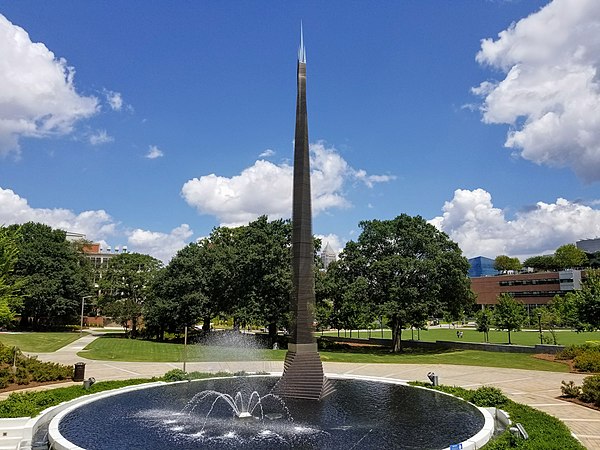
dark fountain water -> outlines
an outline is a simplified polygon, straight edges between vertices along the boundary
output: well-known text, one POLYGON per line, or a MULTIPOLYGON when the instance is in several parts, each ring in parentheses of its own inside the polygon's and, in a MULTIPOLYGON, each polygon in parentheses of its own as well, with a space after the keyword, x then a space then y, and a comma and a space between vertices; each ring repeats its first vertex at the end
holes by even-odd
POLYGON ((262 376, 215 379, 171 384, 114 395, 81 406, 65 416, 59 424, 60 433, 72 443, 87 450, 154 449, 331 449, 442 449, 474 436, 484 425, 484 417, 477 408, 459 399, 440 393, 399 384, 357 379, 339 379, 335 381, 336 391, 322 401, 282 399, 270 393, 278 378, 262 376))

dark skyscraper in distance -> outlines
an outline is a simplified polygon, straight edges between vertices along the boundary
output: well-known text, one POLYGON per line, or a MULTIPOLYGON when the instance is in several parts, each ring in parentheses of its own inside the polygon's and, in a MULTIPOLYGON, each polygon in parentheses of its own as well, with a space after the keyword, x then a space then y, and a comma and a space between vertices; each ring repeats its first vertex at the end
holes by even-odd
POLYGON ((297 94, 294 160, 293 195, 292 230, 292 262, 293 290, 291 302, 292 325, 282 378, 275 390, 282 396, 319 400, 333 391, 332 385, 324 376, 322 365, 313 333, 314 325, 315 292, 314 287, 314 246, 312 230, 312 216, 307 112, 306 103, 306 55, 301 29, 301 41, 298 55, 297 72, 297 94))

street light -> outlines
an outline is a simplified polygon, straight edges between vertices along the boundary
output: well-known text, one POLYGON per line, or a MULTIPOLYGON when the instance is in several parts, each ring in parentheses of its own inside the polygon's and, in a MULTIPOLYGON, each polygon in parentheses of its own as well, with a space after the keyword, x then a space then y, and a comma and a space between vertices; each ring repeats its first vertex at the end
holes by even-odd
POLYGON ((541 324, 541 318, 542 314, 541 311, 539 311, 537 312, 538 320, 538 324, 540 340, 540 344, 543 344, 543 338, 541 324))
POLYGON ((82 297, 81 314, 80 333, 81 336, 83 330, 84 316, 84 311, 85 299, 87 298, 91 298, 94 296, 92 295, 87 295, 89 296, 84 296, 82 297))

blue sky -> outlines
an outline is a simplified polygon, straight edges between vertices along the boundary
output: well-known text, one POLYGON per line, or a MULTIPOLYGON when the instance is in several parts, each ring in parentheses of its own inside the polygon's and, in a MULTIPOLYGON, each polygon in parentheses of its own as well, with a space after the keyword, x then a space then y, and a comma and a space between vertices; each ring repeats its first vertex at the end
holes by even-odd
POLYGON ((589 0, 438 1, 178 2, 38 2, 21 0, 0 5, 0 115, 0 224, 34 220, 85 234, 93 240, 150 254, 166 260, 185 244, 208 234, 214 226, 243 224, 261 214, 288 218, 291 214, 290 162, 293 150, 296 56, 302 19, 307 53, 309 134, 313 157, 314 231, 338 248, 359 234, 359 220, 392 218, 402 213, 425 217, 457 241, 467 256, 508 254, 521 257, 550 252, 560 245, 600 235, 600 97, 596 71, 600 64, 600 2, 589 0))

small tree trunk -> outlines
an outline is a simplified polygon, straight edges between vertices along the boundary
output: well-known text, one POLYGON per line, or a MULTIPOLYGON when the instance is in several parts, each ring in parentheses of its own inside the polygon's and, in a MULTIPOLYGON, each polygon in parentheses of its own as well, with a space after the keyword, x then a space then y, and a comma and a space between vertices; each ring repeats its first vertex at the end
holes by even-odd
POLYGON ((510 346, 511 344, 511 333, 509 328, 508 333, 508 342, 510 346))
POLYGON ((204 317, 203 320, 202 330, 205 332, 210 332, 211 328, 211 317, 204 317))
POLYGON ((272 322, 268 324, 268 328, 269 338, 271 349, 275 343, 276 341, 277 343, 277 326, 276 322, 272 322))
POLYGON ((392 352, 396 353, 402 351, 402 343, 401 338, 402 324, 398 321, 396 319, 392 319, 392 352))

